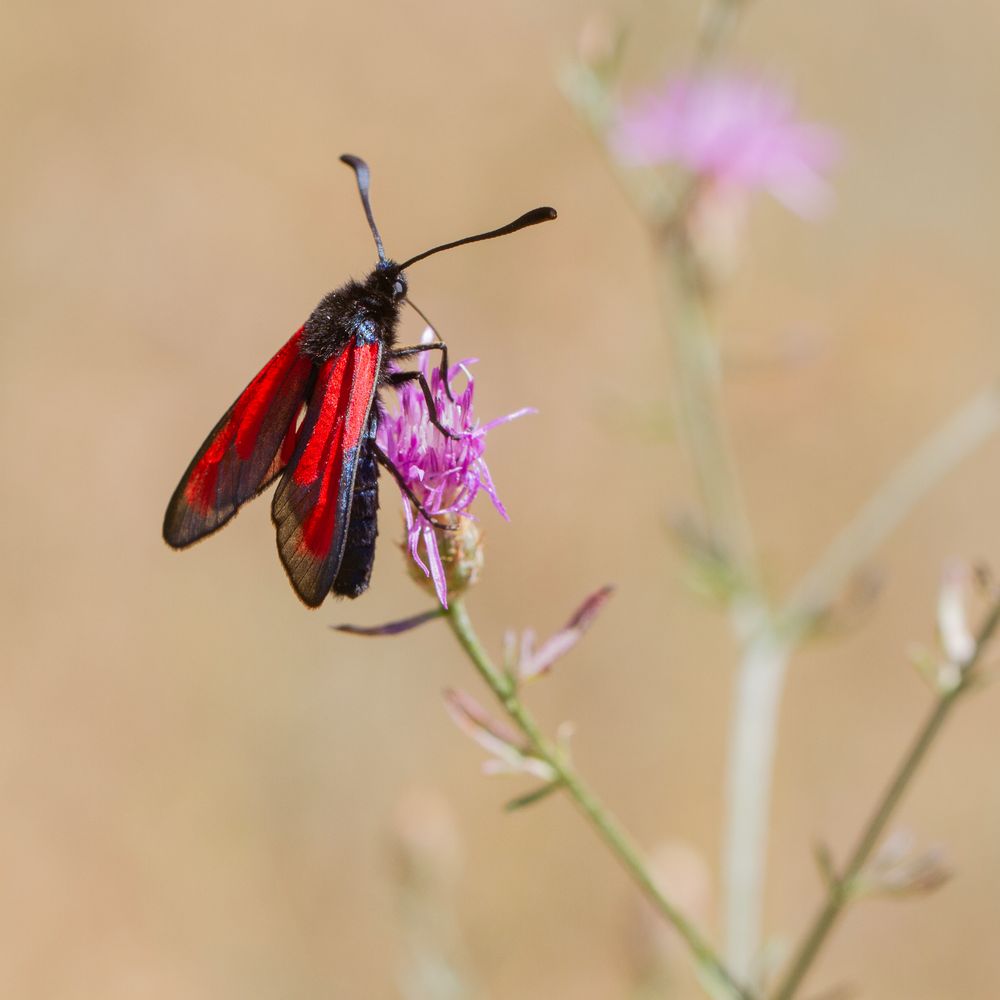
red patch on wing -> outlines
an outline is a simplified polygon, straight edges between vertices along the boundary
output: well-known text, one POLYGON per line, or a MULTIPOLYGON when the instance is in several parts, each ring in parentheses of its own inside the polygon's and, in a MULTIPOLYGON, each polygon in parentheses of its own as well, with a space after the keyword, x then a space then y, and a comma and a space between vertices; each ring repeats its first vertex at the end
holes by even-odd
POLYGON ((330 590, 338 568, 346 538, 358 454, 374 398, 381 359, 381 343, 350 343, 340 354, 323 364, 300 432, 298 448, 276 492, 271 511, 278 530, 278 549, 294 588, 308 605, 317 606, 330 590))
POLYGON ((185 473, 168 506, 164 524, 164 538, 173 546, 182 547, 215 530, 228 521, 242 504, 254 496, 284 468, 295 447, 296 422, 308 393, 315 363, 300 350, 302 332, 300 328, 255 377, 211 432, 185 473))

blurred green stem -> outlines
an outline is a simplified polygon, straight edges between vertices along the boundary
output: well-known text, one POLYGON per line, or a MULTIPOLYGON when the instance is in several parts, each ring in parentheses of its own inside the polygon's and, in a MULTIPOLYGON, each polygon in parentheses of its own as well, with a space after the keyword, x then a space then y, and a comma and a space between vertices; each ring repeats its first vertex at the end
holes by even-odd
POLYGON ((918 734, 900 764, 862 832, 842 874, 833 881, 829 888, 827 898, 791 961, 786 974, 772 994, 772 1000, 792 1000, 845 905, 850 900, 853 885, 866 864, 907 788, 944 723, 960 697, 969 690, 975 680, 975 669, 1000 624, 1000 600, 993 607, 978 633, 975 654, 963 670, 958 684, 940 693, 918 734))
POLYGON ((695 47, 695 66, 702 69, 713 61, 737 26, 743 8, 747 6, 749 0, 705 0, 702 10, 700 27, 695 47))
POLYGON ((532 753, 551 767, 557 776, 558 782, 653 905, 690 947, 702 972, 716 985, 718 994, 745 1000, 750 998, 726 969, 710 944, 665 896, 650 873, 638 849, 616 820, 598 800, 572 766, 564 750, 547 739, 532 716, 521 701, 513 678, 493 664, 477 636, 462 599, 454 599, 445 616, 459 643, 482 678, 496 697, 507 714, 528 740, 532 753))
POLYGON ((741 644, 741 655, 733 693, 727 757, 723 859, 723 877, 726 959, 739 974, 750 980, 760 947, 773 766, 778 730, 778 718, 791 646, 766 626, 756 631, 741 644))
POLYGON ((706 529, 716 556, 721 558, 736 583, 729 604, 729 620, 740 650, 740 663, 734 689, 726 781, 726 812, 723 856, 726 962, 740 980, 749 981, 760 942, 771 779, 783 678, 792 647, 777 634, 760 580, 753 537, 738 470, 732 454, 724 411, 718 343, 711 322, 706 286, 680 219, 667 230, 659 245, 664 328, 674 356, 674 397, 686 450, 695 472, 706 529))
POLYGON ((672 226, 660 242, 659 258, 662 271, 661 292, 665 329, 674 358, 673 381, 677 417, 696 478, 707 530, 716 554, 734 571, 742 590, 754 590, 757 579, 752 533, 743 498, 743 492, 730 445, 723 404, 719 350, 710 317, 705 285, 693 253, 688 248, 685 237, 672 226))

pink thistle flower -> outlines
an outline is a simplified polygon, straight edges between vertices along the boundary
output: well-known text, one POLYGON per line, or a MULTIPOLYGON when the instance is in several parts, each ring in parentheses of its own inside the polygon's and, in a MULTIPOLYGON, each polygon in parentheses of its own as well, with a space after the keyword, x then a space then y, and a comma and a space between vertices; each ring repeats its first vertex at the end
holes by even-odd
POLYGON ((810 219, 826 209, 832 196, 824 176, 838 157, 839 143, 832 129, 798 120, 791 96, 783 89, 748 76, 714 74, 674 78, 659 88, 639 95, 621 109, 612 137, 612 145, 622 162, 644 166, 674 163, 725 192, 744 194, 764 189, 793 212, 810 219))
MULTIPOLYGON (((440 423, 462 436, 457 440, 446 437, 430 423, 426 402, 419 386, 412 383, 404 384, 398 394, 398 413, 384 413, 378 424, 377 442, 429 514, 436 519, 440 517, 455 521, 460 516, 473 517, 467 512, 481 489, 485 491, 504 520, 510 520, 498 496, 484 458, 487 431, 535 410, 524 408, 484 424, 479 423, 473 411, 474 381, 469 368, 476 359, 467 359, 451 367, 447 377, 455 399, 449 399, 439 368, 431 369, 426 352, 419 365, 431 389, 440 423), (460 374, 465 376, 465 387, 460 393, 454 384, 460 374)), ((447 608, 447 579, 435 529, 403 495, 403 504, 407 527, 407 548, 413 561, 432 582, 441 605, 447 608), (420 550, 421 541, 426 562, 420 550)), ((424 343, 435 339, 429 327, 423 338, 424 343)))

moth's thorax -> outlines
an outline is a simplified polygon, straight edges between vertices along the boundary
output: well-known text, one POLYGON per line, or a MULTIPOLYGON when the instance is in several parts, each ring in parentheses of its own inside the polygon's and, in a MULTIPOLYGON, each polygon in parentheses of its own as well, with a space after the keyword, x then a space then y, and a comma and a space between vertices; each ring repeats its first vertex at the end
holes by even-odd
POLYGON ((395 263, 387 262, 378 266, 364 282, 351 281, 326 295, 315 308, 304 326, 301 349, 321 362, 337 354, 353 339, 368 343, 379 341, 389 350, 395 345, 400 306, 406 293, 405 280, 395 263))

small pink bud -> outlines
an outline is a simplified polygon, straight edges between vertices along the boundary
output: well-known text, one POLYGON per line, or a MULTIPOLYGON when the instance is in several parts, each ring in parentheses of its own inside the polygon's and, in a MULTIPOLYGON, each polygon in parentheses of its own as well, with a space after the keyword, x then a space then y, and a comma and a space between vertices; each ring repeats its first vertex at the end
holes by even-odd
POLYGON ((572 649, 594 621, 613 592, 613 587, 605 586, 586 598, 564 627, 536 648, 534 647, 535 633, 527 629, 523 634, 516 674, 523 679, 530 679, 548 672, 556 661, 572 649))
POLYGON ((532 754, 524 739, 511 727, 489 715, 471 696, 463 692, 450 689, 444 693, 446 711, 459 729, 491 755, 482 765, 485 774, 523 773, 535 776, 547 783, 555 782, 557 775, 551 765, 532 754))
POLYGON ((919 853, 914 852, 915 839, 910 832, 898 830, 890 835, 872 857, 852 888, 859 895, 901 896, 931 892, 943 885, 951 876, 943 848, 933 847, 919 853))

